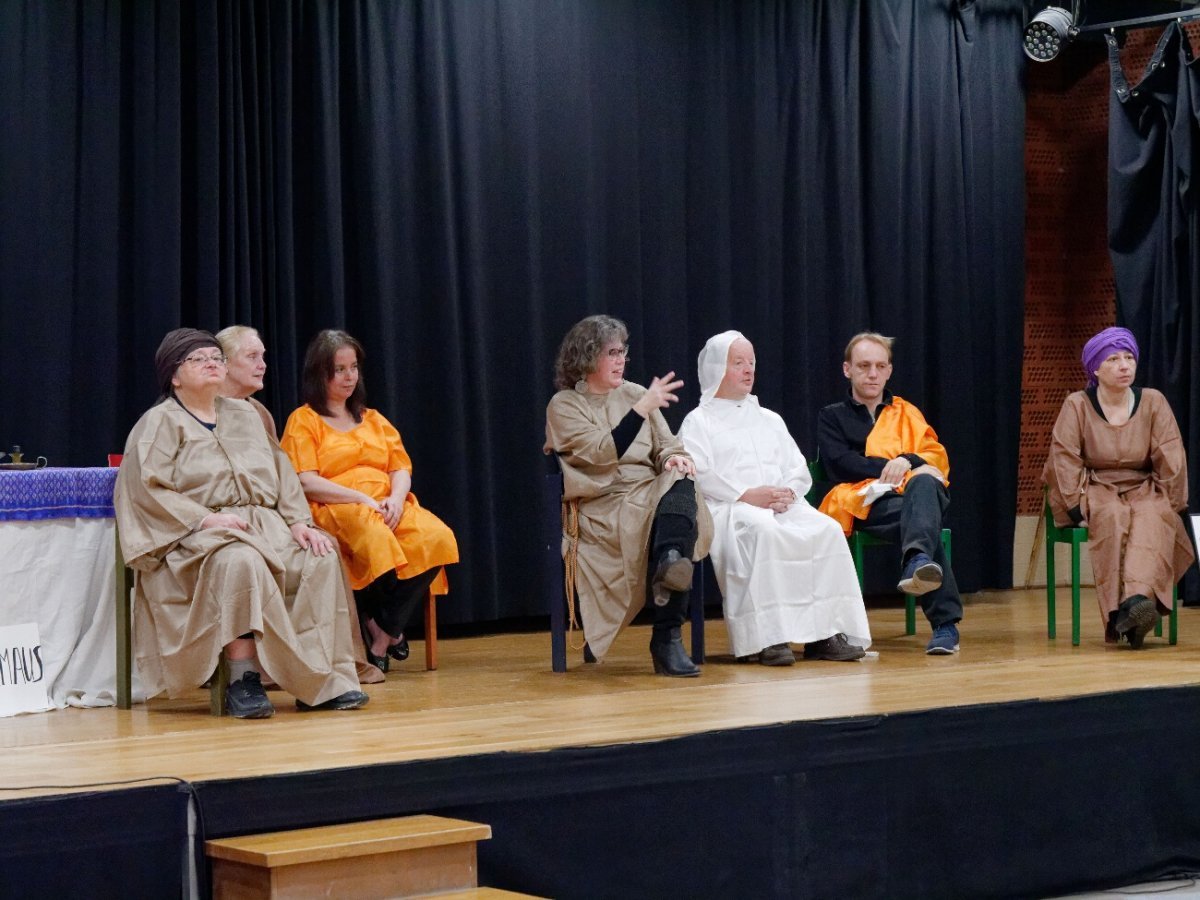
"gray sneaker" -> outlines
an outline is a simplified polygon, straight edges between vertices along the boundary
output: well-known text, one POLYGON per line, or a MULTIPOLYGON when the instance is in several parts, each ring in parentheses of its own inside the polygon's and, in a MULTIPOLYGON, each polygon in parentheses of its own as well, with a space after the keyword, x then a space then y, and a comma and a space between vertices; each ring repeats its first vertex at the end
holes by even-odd
POLYGON ((241 679, 230 683, 227 688, 225 700, 227 713, 235 718, 248 719, 268 718, 274 715, 275 710, 262 686, 260 673, 252 671, 244 673, 241 679))

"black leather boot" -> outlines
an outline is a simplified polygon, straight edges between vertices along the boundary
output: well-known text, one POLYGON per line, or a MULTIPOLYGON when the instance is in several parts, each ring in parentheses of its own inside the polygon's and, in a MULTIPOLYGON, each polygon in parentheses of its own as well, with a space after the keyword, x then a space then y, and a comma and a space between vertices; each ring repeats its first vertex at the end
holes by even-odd
POLYGON ((650 643, 650 647, 655 673, 675 677, 697 677, 701 671, 689 658, 681 640, 679 628, 673 628, 666 632, 656 632, 650 643))

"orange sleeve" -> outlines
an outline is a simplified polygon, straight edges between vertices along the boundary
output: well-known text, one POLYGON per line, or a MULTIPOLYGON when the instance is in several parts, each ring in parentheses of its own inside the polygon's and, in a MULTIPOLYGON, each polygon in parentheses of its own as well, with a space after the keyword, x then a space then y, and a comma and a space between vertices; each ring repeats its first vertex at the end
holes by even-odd
POLYGON ((316 413, 307 405, 299 408, 290 415, 284 429, 281 445, 297 472, 319 471, 318 450, 320 439, 317 432, 316 413))
POLYGON ((371 410, 378 419, 379 427, 384 439, 388 453, 387 472, 389 473, 403 469, 411 474, 412 470, 411 460, 405 449, 398 430, 381 414, 376 411, 371 410))

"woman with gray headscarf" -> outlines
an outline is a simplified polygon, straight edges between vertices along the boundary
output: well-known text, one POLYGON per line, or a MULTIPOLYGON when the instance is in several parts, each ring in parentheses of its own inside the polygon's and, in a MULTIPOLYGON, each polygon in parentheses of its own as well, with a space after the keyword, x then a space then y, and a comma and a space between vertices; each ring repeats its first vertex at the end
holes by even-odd
POLYGON ((1137 650, 1162 615, 1170 611, 1173 586, 1194 560, 1194 553, 1179 513, 1187 508, 1187 481, 1185 452, 1177 423, 1164 396, 1154 389, 1134 387, 1139 351, 1132 332, 1115 326, 1102 331, 1088 340, 1081 355, 1088 386, 1067 396, 1054 427, 1049 455, 1043 474, 1054 519, 1059 526, 1086 525, 1097 596, 1108 643, 1117 643, 1123 636, 1137 650))
POLYGON ((155 366, 162 395, 131 430, 116 483, 114 504, 125 561, 138 572, 134 597, 134 642, 139 674, 149 697, 165 689, 172 698, 206 681, 224 653, 231 675, 226 697, 229 714, 241 718, 267 718, 275 711, 262 686, 262 671, 295 697, 299 709, 354 709, 367 703, 367 695, 358 690, 340 560, 330 537, 312 527, 309 508, 288 457, 269 441, 259 416, 248 404, 218 396, 225 380, 225 358, 215 337, 207 332, 185 327, 166 334, 155 356, 155 366))

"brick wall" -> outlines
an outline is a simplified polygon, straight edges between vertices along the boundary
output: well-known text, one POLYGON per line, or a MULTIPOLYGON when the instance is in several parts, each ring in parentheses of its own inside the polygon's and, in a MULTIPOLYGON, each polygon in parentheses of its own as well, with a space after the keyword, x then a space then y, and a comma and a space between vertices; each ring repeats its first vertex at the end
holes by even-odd
MULTIPOLYGON (((1102 43, 1082 42, 1071 45, 1053 62, 1027 65, 1026 167, 1026 250, 1025 351, 1022 382, 1021 429, 1017 515, 1038 515, 1042 508, 1041 471, 1047 455, 1050 433, 1065 395, 1084 386, 1079 357, 1084 342, 1095 332, 1115 323, 1115 289, 1107 243, 1107 137, 1109 78, 1106 49, 1102 43)), ((1121 60, 1131 82, 1136 82, 1162 32, 1156 27, 1130 33, 1121 60)), ((1200 23, 1187 26, 1193 46, 1200 46, 1200 23)))

